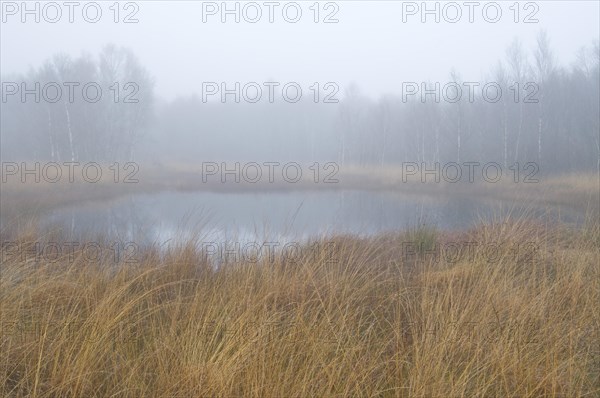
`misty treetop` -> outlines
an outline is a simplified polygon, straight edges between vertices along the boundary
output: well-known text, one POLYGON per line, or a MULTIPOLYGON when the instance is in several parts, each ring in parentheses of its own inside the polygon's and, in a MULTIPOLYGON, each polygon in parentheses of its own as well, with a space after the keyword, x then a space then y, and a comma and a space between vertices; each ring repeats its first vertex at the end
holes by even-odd
MULTIPOLYGON (((155 101, 152 81, 149 74, 130 51, 108 45, 96 59, 85 55, 75 59, 57 55, 41 67, 21 76, 3 77, 2 155, 4 159, 95 160, 151 159, 158 162, 181 161, 334 161, 342 165, 391 166, 405 162, 434 163, 495 162, 504 167, 535 162, 541 173, 550 173, 600 169, 600 82, 598 41, 580 51, 574 65, 562 66, 555 60, 547 34, 540 32, 535 48, 528 52, 516 38, 508 47, 501 59, 480 82, 464 78, 454 69, 445 82, 407 82, 401 87, 390 87, 390 94, 374 100, 362 94, 357 84, 346 87, 338 104, 313 103, 309 95, 296 103, 240 103, 205 102, 197 95, 176 98, 172 101, 155 101), (58 82, 64 92, 59 102, 34 101, 35 93, 25 93, 18 87, 4 85, 10 82, 26 81, 26 90, 33 90, 35 82, 58 82), (85 82, 96 82, 103 90, 101 99, 94 103, 95 85, 84 87, 85 82), (68 99, 72 87, 76 101, 68 99), (76 88, 68 82, 82 82, 76 88)), ((53 96, 53 87, 49 87, 39 95, 53 96)))
POLYGON ((151 117, 153 108, 153 83, 148 73, 130 50, 110 45, 104 48, 96 58, 86 54, 74 59, 64 54, 57 54, 40 67, 20 76, 7 76, 2 78, 2 106, 3 110, 2 127, 3 146, 2 152, 3 158, 13 158, 60 161, 75 161, 82 160, 111 161, 134 158, 134 150, 141 139, 151 117))

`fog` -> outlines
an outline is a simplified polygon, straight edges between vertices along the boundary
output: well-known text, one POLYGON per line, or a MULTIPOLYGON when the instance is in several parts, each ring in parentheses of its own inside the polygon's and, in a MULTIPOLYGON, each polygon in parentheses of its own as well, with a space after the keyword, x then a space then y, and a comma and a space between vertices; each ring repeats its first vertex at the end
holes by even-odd
MULTIPOLYGON (((97 162, 107 168, 119 161, 135 172, 151 174, 144 189, 214 190, 219 183, 239 184, 238 194, 248 190, 247 165, 256 173, 270 176, 269 164, 292 163, 302 174, 315 180, 311 190, 325 188, 364 189, 381 183, 384 169, 390 179, 377 190, 409 175, 435 182, 455 182, 480 167, 489 183, 487 164, 504 176, 512 176, 515 183, 539 181, 539 176, 556 176, 574 172, 597 173, 600 169, 598 1, 496 2, 407 2, 394 1, 300 2, 229 2, 155 1, 108 3, 2 2, 1 61, 2 91, 1 150, 4 183, 11 179, 27 180, 27 166, 44 179, 44 165, 69 162, 97 162), (333 184, 317 184, 328 178, 333 184)), ((284 166, 283 183, 278 189, 299 189, 284 166)), ((106 188, 109 197, 123 196, 123 192, 106 188)), ((299 192, 289 211, 303 201, 299 192)))
POLYGON ((214 397, 357 397, 600 397, 599 325, 600 203, 600 7, 599 0, 386 1, 206 1, 188 0, 0 1, 0 396, 13 397, 214 397))
MULTIPOLYGON (((15 73, 38 67, 58 51, 77 56, 84 51, 97 55, 108 42, 131 49, 156 80, 156 96, 167 100, 200 92, 202 81, 296 81, 301 82, 334 81, 344 88, 354 81, 373 99, 387 93, 398 93, 403 81, 445 81, 453 67, 468 81, 480 80, 498 60, 504 58, 504 50, 517 36, 528 51, 534 47, 539 30, 547 30, 551 39, 553 52, 561 64, 567 66, 576 60, 579 49, 597 39, 599 6, 596 1, 566 1, 520 2, 518 16, 512 3, 500 2, 501 18, 494 24, 496 7, 483 8, 491 2, 477 2, 470 8, 458 2, 461 16, 457 23, 451 23, 457 14, 456 8, 445 8, 448 2, 437 2, 439 14, 425 14, 419 2, 381 1, 376 2, 358 1, 320 3, 319 21, 337 19, 336 23, 314 23, 315 13, 311 3, 301 3, 302 16, 297 23, 287 23, 283 16, 294 18, 295 8, 290 7, 284 16, 285 1, 271 7, 273 23, 269 23, 269 7, 258 1, 263 16, 255 23, 246 22, 256 15, 256 8, 244 8, 248 2, 232 2, 228 9, 239 3, 239 23, 235 22, 236 14, 222 15, 224 9, 219 2, 181 2, 148 1, 136 3, 136 7, 121 7, 120 19, 138 19, 137 23, 113 23, 114 13, 109 3, 103 3, 102 16, 97 23, 87 23, 82 16, 83 3, 73 11, 73 23, 69 23, 69 8, 61 7, 62 17, 55 23, 45 22, 41 7, 40 23, 35 23, 35 15, 25 15, 26 23, 21 23, 22 7, 13 15, 5 15, 2 27, 2 73, 15 73), (215 4, 219 10, 213 12, 210 4, 215 4), (414 3, 419 10, 411 11, 414 3), (223 15, 227 23, 220 23, 223 15), (520 22, 514 23, 516 15, 520 22)), ((87 11, 93 19, 95 9, 87 11)), ((55 11, 48 9, 49 19, 55 11)))

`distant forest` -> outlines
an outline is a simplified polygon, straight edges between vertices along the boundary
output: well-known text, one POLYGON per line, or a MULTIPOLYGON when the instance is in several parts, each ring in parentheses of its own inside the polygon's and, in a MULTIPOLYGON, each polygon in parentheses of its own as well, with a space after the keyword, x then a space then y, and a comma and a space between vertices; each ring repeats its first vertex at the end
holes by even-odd
MULTIPOLYGON (((23 74, 2 77, 1 153, 3 160, 86 161, 150 160, 159 164, 175 160, 190 162, 215 161, 335 161, 342 165, 389 166, 403 162, 496 162, 507 167, 516 163, 537 162, 541 173, 600 171, 600 54, 598 41, 579 51, 576 63, 562 67, 553 54, 547 33, 540 32, 535 49, 525 49, 517 39, 509 45, 501 58, 477 84, 461 77, 460 71, 451 71, 446 82, 408 82, 402 87, 390 87, 390 94, 374 100, 365 97, 357 85, 340 88, 339 103, 317 104, 307 95, 299 103, 204 103, 200 96, 183 97, 167 102, 154 93, 151 75, 129 50, 108 46, 96 57, 85 55, 75 59, 59 54, 40 67, 23 74), (31 89, 38 83, 58 82, 64 92, 59 101, 52 102, 28 93, 23 102, 20 94, 10 95, 16 88, 12 81, 31 89), (97 82, 104 92, 98 102, 67 99, 66 88, 74 86, 74 92, 81 94, 82 87, 72 82, 97 82), (437 100, 434 93, 423 95, 422 89, 431 90, 437 85, 441 94, 437 100)), ((93 98, 95 87, 86 87, 89 97, 93 98)))

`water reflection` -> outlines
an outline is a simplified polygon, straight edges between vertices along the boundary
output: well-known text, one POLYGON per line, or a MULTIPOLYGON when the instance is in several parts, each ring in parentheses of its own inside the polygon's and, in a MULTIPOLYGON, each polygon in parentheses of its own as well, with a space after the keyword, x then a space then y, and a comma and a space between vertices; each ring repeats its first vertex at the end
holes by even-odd
POLYGON ((401 230, 422 223, 436 226, 441 229, 462 229, 489 218, 526 212, 531 217, 559 217, 564 222, 582 222, 582 215, 572 212, 549 211, 545 209, 525 209, 512 204, 461 197, 406 196, 388 192, 346 191, 314 192, 296 192, 283 193, 251 193, 167 192, 152 194, 136 194, 105 203, 90 202, 74 208, 55 210, 44 219, 45 226, 60 227, 69 238, 76 239, 87 237, 103 236, 122 241, 133 241, 143 244, 156 243, 161 244, 194 237, 207 241, 228 241, 247 242, 272 240, 303 241, 311 237, 346 233, 364 236, 382 232, 401 230))

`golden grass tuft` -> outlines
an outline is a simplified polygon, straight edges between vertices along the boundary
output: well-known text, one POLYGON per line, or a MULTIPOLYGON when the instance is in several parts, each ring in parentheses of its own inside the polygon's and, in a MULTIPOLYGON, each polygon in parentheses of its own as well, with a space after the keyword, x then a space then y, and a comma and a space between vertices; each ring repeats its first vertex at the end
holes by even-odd
MULTIPOLYGON (((135 264, 109 264, 104 260, 92 261, 79 254, 50 263, 21 256, 3 245, 0 281, 0 395, 10 397, 138 397, 242 396, 246 397, 321 396, 442 397, 554 397, 599 396, 600 392, 600 314, 596 308, 600 300, 598 234, 597 219, 576 231, 519 221, 485 225, 455 234, 429 230, 385 235, 364 239, 346 236, 314 243, 304 257, 293 263, 282 259, 232 264, 216 269, 192 241, 166 252, 146 247, 135 264), (466 247, 468 242, 477 242, 472 252, 455 260, 427 255, 437 243, 466 247), (427 250, 407 257, 401 246, 412 239, 426 242, 427 250), (489 243, 497 243, 497 256, 490 262, 489 243), (536 249, 514 253, 524 242, 536 249)), ((34 233, 17 239, 22 248, 33 243, 34 233)))

